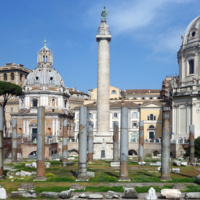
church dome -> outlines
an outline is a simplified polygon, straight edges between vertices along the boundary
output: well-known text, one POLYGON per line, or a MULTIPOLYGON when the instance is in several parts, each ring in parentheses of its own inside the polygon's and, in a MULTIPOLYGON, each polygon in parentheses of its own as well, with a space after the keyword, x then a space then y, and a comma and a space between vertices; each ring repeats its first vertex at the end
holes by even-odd
POLYGON ((197 17, 190 23, 186 29, 186 30, 182 38, 182 45, 193 44, 193 42, 196 46, 196 42, 200 40, 200 16, 197 17))
POLYGON ((41 85, 50 85, 66 87, 64 85, 64 83, 59 73, 53 68, 52 67, 48 68, 42 68, 38 67, 32 71, 27 77, 25 84, 26 85, 40 84, 41 85))
POLYGON ((65 87, 64 84, 64 83, 59 73, 52 67, 53 65, 53 55, 49 49, 46 45, 46 39, 44 42, 44 47, 40 49, 40 51, 37 55, 37 62, 38 66, 27 76, 24 86, 31 85, 37 85, 39 84, 40 86, 44 85, 48 85, 52 87, 52 86, 57 87, 65 87))

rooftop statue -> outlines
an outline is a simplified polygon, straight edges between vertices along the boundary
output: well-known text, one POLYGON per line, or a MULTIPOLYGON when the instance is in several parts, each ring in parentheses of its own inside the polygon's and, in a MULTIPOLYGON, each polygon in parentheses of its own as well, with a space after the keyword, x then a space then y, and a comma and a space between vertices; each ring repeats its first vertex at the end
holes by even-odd
POLYGON ((106 21, 106 18, 108 14, 108 11, 106 11, 106 7, 104 7, 103 11, 102 9, 101 17, 101 21, 106 21))

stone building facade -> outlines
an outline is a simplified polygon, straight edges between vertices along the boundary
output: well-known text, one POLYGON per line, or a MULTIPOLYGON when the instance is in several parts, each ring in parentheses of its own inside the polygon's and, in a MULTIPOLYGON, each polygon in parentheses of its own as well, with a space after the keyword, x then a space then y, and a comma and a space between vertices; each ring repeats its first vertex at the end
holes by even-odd
POLYGON ((68 89, 66 89, 63 81, 60 75, 53 67, 53 55, 47 47, 45 42, 44 46, 37 55, 37 62, 38 66, 28 75, 25 81, 23 88, 23 95, 20 96, 19 103, 19 112, 11 113, 12 119, 15 118, 17 119, 17 131, 18 137, 24 138, 23 142, 27 142, 27 145, 37 142, 37 107, 41 106, 45 107, 45 143, 57 142, 62 136, 62 125, 63 119, 68 118, 70 122, 73 118, 73 114, 69 107, 69 99, 70 95, 68 89))
MULTIPOLYGON (((0 81, 4 81, 9 82, 16 84, 20 86, 23 86, 23 84, 27 76, 32 70, 25 68, 24 65, 20 64, 10 63, 6 63, 6 65, 0 67, 0 81)), ((4 133, 4 136, 9 137, 10 137, 12 132, 11 119, 11 113, 18 112, 19 104, 19 97, 16 97, 14 96, 10 98, 5 108, 5 112, 7 127, 7 133, 4 133)), ((3 99, 4 98, 0 97, 0 101, 3 101, 3 99)))
POLYGON ((189 125, 195 125, 195 137, 200 137, 200 125, 199 121, 200 117, 200 48, 199 44, 200 40, 200 16, 196 17, 188 26, 182 38, 182 43, 177 55, 178 56, 179 72, 179 81, 177 85, 176 80, 171 80, 172 94, 171 98, 172 104, 172 137, 175 139, 184 139, 189 137, 189 125))
POLYGON ((83 92, 75 89, 76 88, 69 88, 70 97, 69 100, 69 105, 70 109, 72 109, 76 107, 84 105, 84 102, 86 102, 90 101, 90 95, 83 92))
MULTIPOLYGON (((128 107, 128 124, 129 142, 129 146, 132 143, 138 142, 139 132, 139 124, 140 120, 144 120, 144 138, 146 142, 159 142, 162 136, 162 108, 164 104, 162 101, 158 100, 144 101, 141 103, 134 102, 134 100, 110 100, 110 113, 109 130, 109 134, 113 136, 113 125, 115 121, 119 123, 119 132, 121 125, 121 107, 128 107)), ((85 105, 87 107, 88 113, 87 119, 88 121, 88 126, 93 126, 93 131, 94 137, 97 133, 97 105, 95 101, 94 103, 85 105)), ((75 125, 75 133, 74 137, 75 141, 78 141, 79 135, 79 107, 74 109, 75 115, 74 121, 75 125)), ((102 151, 105 149, 101 149, 102 151)), ((102 159, 105 157, 101 157, 102 159)), ((93 150, 96 151, 96 149, 93 150)))
MULTIPOLYGON (((110 86, 109 89, 110 93, 109 91, 110 97, 109 95, 110 99, 111 100, 116 100, 121 98, 121 89, 118 88, 113 86, 110 86)), ((97 92, 98 94, 97 88, 93 89, 88 90, 88 94, 90 95, 90 99, 93 101, 96 101, 97 99, 97 92)))

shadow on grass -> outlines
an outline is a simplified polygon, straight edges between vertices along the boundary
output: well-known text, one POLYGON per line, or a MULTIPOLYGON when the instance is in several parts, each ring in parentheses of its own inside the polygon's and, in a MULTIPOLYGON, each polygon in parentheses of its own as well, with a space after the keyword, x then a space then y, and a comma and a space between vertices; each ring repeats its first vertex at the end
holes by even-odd
POLYGON ((119 176, 110 172, 103 172, 106 174, 110 176, 114 176, 113 177, 119 178, 119 176))
POLYGON ((143 172, 139 172, 136 174, 142 174, 147 176, 157 178, 161 178, 155 175, 143 172))
POLYGON ((78 174, 78 172, 71 170, 70 169, 71 174, 76 178, 78 174))
POLYGON ((178 173, 180 174, 177 175, 179 175, 190 178, 194 178, 195 177, 185 174, 178 173))

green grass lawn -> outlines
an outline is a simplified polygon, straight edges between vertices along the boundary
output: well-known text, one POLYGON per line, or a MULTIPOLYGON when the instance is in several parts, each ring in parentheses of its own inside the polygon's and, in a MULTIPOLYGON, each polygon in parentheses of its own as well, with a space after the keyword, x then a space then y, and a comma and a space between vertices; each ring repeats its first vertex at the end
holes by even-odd
MULTIPOLYGON (((47 191, 51 191, 58 192, 69 189, 72 184, 76 182, 76 176, 78 169, 78 162, 79 161, 75 160, 73 165, 63 167, 61 162, 57 161, 50 161, 51 165, 49 169, 46 169, 46 173, 47 181, 43 182, 33 181, 35 179, 35 175, 28 177, 18 177, 14 175, 14 179, 9 179, 7 175, 5 180, 0 180, 0 185, 5 188, 7 192, 15 191, 19 188, 21 183, 32 182, 36 188, 37 192, 47 191)), ((164 188, 171 188, 174 183, 191 183, 191 186, 185 187, 185 191, 200 191, 200 186, 194 186, 195 178, 199 173, 198 169, 194 169, 194 167, 180 167, 180 174, 171 173, 171 180, 164 182, 169 184, 161 187, 159 185, 162 181, 160 179, 161 173, 157 171, 157 167, 152 167, 148 165, 144 166, 138 165, 136 161, 130 160, 128 165, 129 171, 129 176, 132 183, 158 183, 158 187, 157 186, 153 186, 156 191, 159 191, 164 188)), ((90 177, 87 182, 78 182, 78 184, 86 186, 86 191, 97 192, 106 192, 110 190, 118 192, 123 192, 123 186, 116 186, 110 187, 109 183, 118 183, 119 173, 119 168, 110 168, 110 162, 106 161, 99 160, 87 165, 88 171, 95 172, 95 177, 90 177)), ((12 166, 19 171, 23 170, 30 172, 36 172, 36 168, 31 168, 25 167, 26 162, 23 162, 15 164, 10 163, 9 166, 12 166)), ((136 191, 140 192, 147 192, 151 186, 145 186, 141 187, 135 187, 136 191)), ((150 159, 151 162, 154 162, 155 160, 150 159)), ((5 174, 9 171, 5 170, 4 172, 5 174)))

